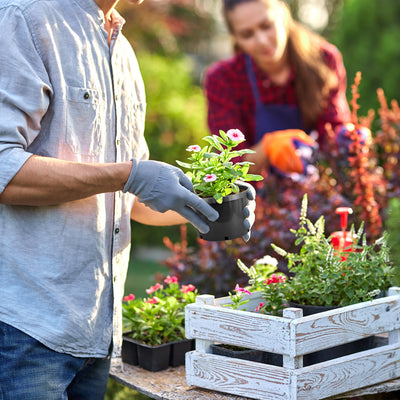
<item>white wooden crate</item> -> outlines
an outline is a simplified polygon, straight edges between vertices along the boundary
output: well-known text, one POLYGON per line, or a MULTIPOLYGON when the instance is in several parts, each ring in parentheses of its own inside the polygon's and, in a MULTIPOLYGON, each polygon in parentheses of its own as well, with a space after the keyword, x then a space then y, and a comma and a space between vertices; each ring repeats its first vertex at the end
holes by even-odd
POLYGON ((186 306, 186 337, 196 339, 196 350, 186 354, 186 379, 188 384, 254 399, 271 400, 317 400, 400 377, 400 288, 391 288, 387 297, 304 317, 301 309, 289 308, 284 310, 283 317, 270 316, 252 312, 262 300, 261 293, 253 293, 245 307, 247 311, 237 311, 221 306, 231 301, 228 297, 217 299, 209 295, 198 296, 196 303, 186 306), (388 332, 388 344, 383 346, 308 366, 303 367, 303 355, 370 336, 388 332), (279 354, 283 354, 283 367, 212 354, 209 346, 214 343, 230 344, 279 354))

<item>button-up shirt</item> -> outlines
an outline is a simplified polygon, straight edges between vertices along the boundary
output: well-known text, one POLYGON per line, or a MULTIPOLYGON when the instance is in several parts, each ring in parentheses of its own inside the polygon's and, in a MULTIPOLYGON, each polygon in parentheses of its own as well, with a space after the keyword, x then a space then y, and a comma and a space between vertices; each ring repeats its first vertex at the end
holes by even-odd
MULTIPOLYGON (((217 135, 220 129, 225 131, 231 128, 237 128, 246 134, 246 146, 255 145, 255 103, 249 79, 246 72, 245 57, 242 52, 230 58, 217 62, 206 71, 204 84, 208 103, 208 123, 210 131, 217 135)), ((325 130, 325 124, 329 123, 334 127, 339 124, 345 123, 350 120, 350 112, 346 97, 347 78, 341 54, 337 48, 328 42, 321 42, 321 50, 325 64, 337 74, 338 86, 330 92, 326 107, 322 111, 316 123, 312 128, 319 132, 319 140, 321 144, 324 140, 325 130)), ((268 75, 264 72, 253 62, 253 64, 257 86, 262 104, 298 105, 295 90, 295 72, 293 69, 286 83, 282 85, 275 84, 268 75)))
MULTIPOLYGON (((109 163, 148 158, 148 151, 144 136, 145 99, 144 86, 133 50, 120 31, 123 21, 117 13, 113 13, 111 36, 104 29, 104 15, 93 0, 3 0, 0 4, 0 23, 2 30, 0 37, 0 194, 32 154, 78 162, 109 163)), ((102 357, 108 354, 113 335, 114 354, 119 354, 121 342, 121 303, 130 250, 130 213, 134 199, 134 195, 118 192, 102 194, 49 207, 36 207, 0 205, 0 320, 25 332, 53 350, 81 357, 102 357)))

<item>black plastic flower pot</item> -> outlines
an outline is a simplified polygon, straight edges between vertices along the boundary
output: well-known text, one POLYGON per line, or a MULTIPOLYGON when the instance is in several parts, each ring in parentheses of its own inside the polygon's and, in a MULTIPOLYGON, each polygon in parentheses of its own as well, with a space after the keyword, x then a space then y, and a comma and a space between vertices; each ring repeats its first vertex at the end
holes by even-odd
POLYGON ((150 346, 145 344, 139 343, 137 348, 138 352, 138 365, 142 368, 149 371, 154 372, 160 371, 168 368, 170 363, 171 343, 167 343, 159 345, 154 346, 150 346))
POLYGON ((137 350, 138 342, 135 340, 129 337, 124 335, 123 337, 122 348, 122 361, 129 364, 134 365, 138 365, 138 354, 137 350))
POLYGON ((194 350, 195 346, 195 340, 193 339, 183 339, 185 340, 176 341, 171 343, 170 366, 175 367, 183 365, 185 365, 185 353, 194 350))
POLYGON ((229 346, 221 344, 215 344, 210 346, 213 354, 234 358, 252 361, 258 362, 262 362, 264 358, 264 352, 259 350, 251 349, 240 349, 235 346, 229 346))
POLYGON ((244 208, 248 202, 247 195, 248 188, 242 186, 243 190, 238 193, 234 193, 224 197, 221 204, 217 203, 213 197, 205 198, 203 199, 214 208, 219 214, 219 218, 214 222, 206 221, 210 228, 209 232, 205 234, 198 232, 200 238, 209 241, 222 241, 235 239, 244 236, 248 231, 244 225, 244 221, 245 217, 243 213, 244 208))

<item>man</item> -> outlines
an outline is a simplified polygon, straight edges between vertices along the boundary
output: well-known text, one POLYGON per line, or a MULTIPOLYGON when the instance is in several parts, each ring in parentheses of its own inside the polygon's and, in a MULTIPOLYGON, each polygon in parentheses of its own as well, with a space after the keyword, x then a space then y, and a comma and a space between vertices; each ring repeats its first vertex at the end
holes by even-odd
MULTIPOLYGON (((145 108, 144 87, 133 51, 120 32, 124 20, 113 10, 119 0, 0 0, 0 21, 3 32, 0 36, 0 291, 0 399, 103 399, 108 377, 110 354, 119 355, 121 343, 121 302, 130 249, 130 214, 136 221, 159 225, 190 222, 203 232, 209 230, 205 220, 215 220, 219 214, 193 193, 191 183, 181 170, 166 164, 148 160, 148 149, 143 136, 145 108)), ((251 212, 247 206, 248 223, 251 227, 251 212)))

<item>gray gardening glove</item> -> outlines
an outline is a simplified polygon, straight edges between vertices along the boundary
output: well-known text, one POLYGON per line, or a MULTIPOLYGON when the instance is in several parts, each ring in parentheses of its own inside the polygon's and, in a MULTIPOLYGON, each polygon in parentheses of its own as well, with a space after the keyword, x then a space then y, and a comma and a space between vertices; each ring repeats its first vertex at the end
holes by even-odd
POLYGON ((178 168, 162 162, 147 160, 140 161, 132 159, 133 164, 131 172, 122 192, 129 192, 135 194, 139 200, 152 209, 159 212, 164 212, 168 210, 174 210, 185 218, 197 228, 201 232, 206 234, 209 230, 209 226, 202 220, 198 214, 202 215, 210 221, 215 221, 219 217, 218 212, 198 196, 193 193, 193 187, 189 178, 178 168))
POLYGON ((243 236, 243 240, 247 242, 250 238, 251 234, 251 227, 253 226, 255 219, 255 203, 256 193, 254 187, 246 182, 244 182, 240 181, 240 185, 248 187, 250 189, 247 193, 248 202, 245 208, 244 209, 244 214, 245 218, 244 223, 247 229, 248 229, 248 233, 243 236))

